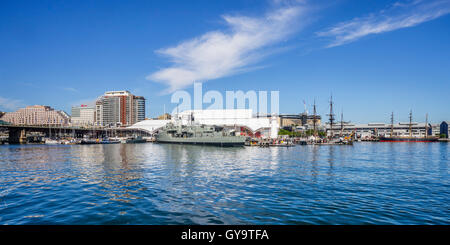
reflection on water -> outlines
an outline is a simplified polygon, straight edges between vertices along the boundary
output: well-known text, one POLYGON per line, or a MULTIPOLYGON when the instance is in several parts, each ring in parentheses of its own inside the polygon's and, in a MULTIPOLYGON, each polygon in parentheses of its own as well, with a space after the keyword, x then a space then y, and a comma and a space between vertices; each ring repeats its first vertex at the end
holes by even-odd
POLYGON ((232 148, 161 144, 65 145, 0 145, 0 224, 449 224, 449 203, 448 144, 392 143, 359 143, 352 146, 300 146, 285 148, 236 147, 232 148))

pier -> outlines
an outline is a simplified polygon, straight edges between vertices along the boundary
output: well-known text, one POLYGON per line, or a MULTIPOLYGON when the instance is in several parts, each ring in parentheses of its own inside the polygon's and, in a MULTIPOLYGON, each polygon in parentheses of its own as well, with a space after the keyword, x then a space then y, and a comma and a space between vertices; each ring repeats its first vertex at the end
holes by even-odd
POLYGON ((24 144, 28 142, 27 138, 34 137, 40 137, 38 136, 47 137, 54 136, 63 137, 82 138, 86 136, 93 138, 97 138, 106 136, 115 137, 126 137, 134 135, 151 136, 152 133, 141 129, 119 128, 97 128, 93 127, 89 128, 65 126, 33 125, 0 125, 0 133, 3 132, 3 136, 0 137, 0 144, 3 144, 7 142, 10 144, 24 144))

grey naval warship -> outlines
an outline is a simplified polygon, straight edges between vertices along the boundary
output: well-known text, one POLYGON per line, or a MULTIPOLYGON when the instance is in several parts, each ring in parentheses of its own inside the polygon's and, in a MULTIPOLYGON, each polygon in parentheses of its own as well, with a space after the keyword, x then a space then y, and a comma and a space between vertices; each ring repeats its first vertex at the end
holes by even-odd
POLYGON ((244 146, 246 140, 246 136, 237 135, 235 131, 226 131, 223 127, 211 125, 187 125, 175 124, 171 122, 161 129, 156 136, 156 142, 163 143, 190 144, 208 145, 223 146, 244 146))

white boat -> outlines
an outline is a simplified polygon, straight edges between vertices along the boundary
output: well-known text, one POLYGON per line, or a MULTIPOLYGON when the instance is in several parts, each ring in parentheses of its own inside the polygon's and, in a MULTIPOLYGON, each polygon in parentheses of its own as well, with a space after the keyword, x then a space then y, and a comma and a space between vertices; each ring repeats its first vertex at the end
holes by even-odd
POLYGON ((126 138, 121 140, 121 143, 146 143, 147 141, 147 140, 142 138, 142 136, 131 136, 133 137, 126 138))
POLYGON ((54 144, 52 145, 57 144, 61 144, 58 140, 50 139, 45 139, 44 142, 46 144, 54 144))
POLYGON ((62 139, 61 144, 70 145, 76 144, 80 143, 79 140, 73 139, 69 139, 71 140, 63 140, 62 139))

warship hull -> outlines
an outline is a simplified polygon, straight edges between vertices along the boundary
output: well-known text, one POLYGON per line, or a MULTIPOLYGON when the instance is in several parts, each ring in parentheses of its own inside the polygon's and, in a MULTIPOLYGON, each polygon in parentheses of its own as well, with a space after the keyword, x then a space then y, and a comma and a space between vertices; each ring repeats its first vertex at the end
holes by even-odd
POLYGON ((430 138, 420 137, 380 137, 379 140, 379 142, 438 142, 438 138, 434 138, 428 137, 430 138))
POLYGON ((214 146, 227 147, 244 146, 245 142, 235 142, 237 143, 231 142, 206 142, 202 141, 198 142, 182 141, 177 140, 175 141, 155 141, 158 143, 178 144, 182 144, 201 145, 205 145, 214 146))
POLYGON ((156 137, 156 142, 159 143, 185 144, 202 145, 221 146, 225 147, 240 146, 244 146, 245 142, 245 139, 241 138, 236 139, 236 137, 227 137, 215 138, 203 137, 181 138, 160 137, 156 137))

